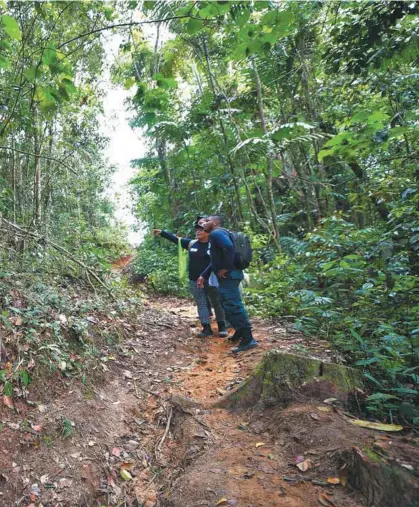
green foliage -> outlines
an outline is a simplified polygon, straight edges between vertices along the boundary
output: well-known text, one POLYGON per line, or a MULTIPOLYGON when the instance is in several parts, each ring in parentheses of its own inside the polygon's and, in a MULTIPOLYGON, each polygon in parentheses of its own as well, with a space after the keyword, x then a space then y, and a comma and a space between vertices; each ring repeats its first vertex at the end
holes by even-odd
POLYGON ((72 421, 66 418, 63 418, 62 421, 61 429, 60 433, 60 437, 65 439, 66 438, 70 438, 74 432, 73 427, 72 421))
POLYGON ((367 398, 367 409, 381 419, 390 413, 395 417, 406 417, 406 404, 416 404, 419 393, 419 331, 418 307, 419 285, 416 276, 411 276, 406 246, 395 243, 383 228, 370 228, 360 229, 342 217, 336 216, 323 220, 317 229, 307 234, 297 248, 285 240, 282 245, 287 252, 266 265, 254 266, 251 273, 251 285, 246 291, 247 300, 253 311, 264 316, 287 316, 295 321, 295 327, 310 336, 325 338, 350 361, 364 370, 365 378, 372 388, 380 391, 367 398))
POLYGON ((104 360, 102 353, 120 340, 123 330, 109 319, 109 315, 117 315, 121 318, 120 322, 131 319, 137 313, 139 299, 123 288, 115 286, 116 301, 109 300, 108 295, 93 292, 90 286, 82 283, 72 275, 65 276, 61 273, 46 272, 23 273, 23 265, 16 265, 20 272, 11 272, 0 279, 0 304, 3 310, 0 321, 0 331, 2 338, 2 369, 0 369, 0 384, 3 384, 3 393, 8 396, 20 394, 29 388, 33 378, 47 380, 52 375, 59 375, 65 378, 83 378, 95 371, 104 360))
POLYGON ((138 249, 136 257, 132 267, 134 279, 145 280, 148 287, 158 293, 189 297, 189 292, 185 280, 179 277, 179 269, 178 250, 175 245, 169 244, 164 240, 160 239, 148 238, 141 245, 138 249))
MULTIPOLYGON (((171 13, 166 2, 150 3, 146 15, 186 17, 167 23, 172 36, 158 51, 142 40, 115 76, 121 82, 134 76, 138 92, 132 102, 136 116, 132 124, 144 127, 151 144, 147 156, 135 162, 138 172, 132 183, 137 215, 150 228, 163 226, 184 232, 197 213, 223 213, 232 229, 245 230, 252 237, 256 255, 246 296, 251 313, 286 318, 307 335, 327 339, 345 361, 363 370, 370 389, 365 408, 375 417, 417 422, 417 394, 419 383, 417 300, 419 288, 419 236, 417 147, 417 5, 406 2, 321 3, 317 2, 178 2, 171 13)), ((153 253, 158 243, 145 242, 141 275, 157 273, 157 290, 164 290, 164 267, 153 253)), ((167 271, 176 279, 174 251, 167 271)))

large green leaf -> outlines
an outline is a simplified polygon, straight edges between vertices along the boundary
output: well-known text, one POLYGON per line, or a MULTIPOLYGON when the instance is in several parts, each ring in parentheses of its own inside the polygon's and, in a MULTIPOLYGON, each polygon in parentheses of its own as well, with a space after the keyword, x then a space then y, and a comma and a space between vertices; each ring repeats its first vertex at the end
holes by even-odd
POLYGON ((188 34, 193 35, 199 32, 202 28, 202 21, 195 19, 190 18, 187 24, 187 25, 186 29, 188 34))
POLYGON ((24 74, 30 83, 34 83, 37 75, 37 68, 35 67, 31 67, 25 71, 24 74))
POLYGON ((372 113, 368 110, 364 110, 355 114, 350 120, 350 124, 352 124, 365 121, 369 116, 372 113))
POLYGON ((244 9, 236 18, 235 21, 238 26, 242 26, 246 25, 250 18, 250 12, 248 9, 244 9))
POLYGON ((49 65, 53 63, 57 58, 56 52, 56 48, 52 46, 48 46, 50 47, 45 48, 42 55, 42 62, 47 65, 49 65))
POLYGON ((203 8, 199 10, 199 17, 204 18, 211 18, 216 17, 220 14, 218 9, 216 5, 212 3, 209 3, 208 5, 203 8))
POLYGON ((9 37, 15 40, 21 40, 21 32, 18 24, 16 20, 12 17, 8 15, 1 15, 1 20, 5 30, 9 37))
POLYGON ((59 93, 51 87, 45 88, 41 86, 37 86, 35 94, 35 97, 38 102, 40 111, 46 115, 48 115, 56 110, 57 106, 57 101, 55 96, 54 98, 53 92, 59 93))
POLYGON ((10 62, 4 56, 0 55, 0 68, 6 68, 10 67, 10 62))
POLYGON ((367 123, 370 124, 380 122, 389 118, 389 116, 385 113, 378 111, 369 116, 368 115, 367 123))
POLYGON ((13 394, 13 387, 10 381, 6 381, 4 384, 3 390, 3 394, 6 396, 12 396, 13 394))
POLYGON ((246 42, 242 42, 235 48, 230 57, 234 60, 241 60, 247 56, 247 44, 246 42))
POLYGON ((325 143, 324 147, 330 147, 341 144, 343 142, 348 140, 351 136, 349 132, 341 132, 331 139, 326 143, 325 143))
POLYGON ((61 80, 61 85, 64 86, 69 94, 75 93, 77 90, 77 89, 72 80, 66 77, 61 80))

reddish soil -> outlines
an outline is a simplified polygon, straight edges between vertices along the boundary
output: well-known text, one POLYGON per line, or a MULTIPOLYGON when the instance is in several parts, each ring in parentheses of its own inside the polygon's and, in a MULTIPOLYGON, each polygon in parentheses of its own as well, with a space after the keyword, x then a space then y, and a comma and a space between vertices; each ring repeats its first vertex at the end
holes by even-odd
POLYGON ((112 263, 112 270, 120 270, 124 268, 133 260, 134 256, 132 255, 127 255, 118 259, 112 263))
MULTIPOLYGON (((247 377, 266 351, 275 348, 326 359, 332 355, 326 342, 312 343, 298 333, 278 324, 255 320, 255 335, 261 346, 238 357, 232 356, 227 341, 214 337, 202 340, 196 336, 196 312, 190 303, 179 299, 157 298, 144 302, 148 310, 137 323, 127 323, 131 332, 115 353, 104 349, 96 370, 86 382, 55 377, 30 388, 30 405, 23 401, 17 402, 15 411, 3 405, 0 409, 0 420, 4 422, 0 435, 0 506, 75 507, 80 506, 146 506, 187 507, 233 505, 240 507, 305 507, 321 505, 351 507, 366 505, 365 499, 345 486, 326 483, 328 478, 344 477, 341 467, 341 452, 356 446, 372 445, 380 433, 355 427, 322 401, 296 404, 284 409, 278 408, 262 409, 251 407, 242 413, 218 409, 183 408, 169 401, 172 395, 179 395, 201 401, 215 401, 247 377), (295 464, 302 460, 310 460, 304 473, 295 464)), ((405 453, 400 464, 411 464, 417 470, 417 463, 405 453)), ((389 445, 402 439, 393 436, 389 445)))

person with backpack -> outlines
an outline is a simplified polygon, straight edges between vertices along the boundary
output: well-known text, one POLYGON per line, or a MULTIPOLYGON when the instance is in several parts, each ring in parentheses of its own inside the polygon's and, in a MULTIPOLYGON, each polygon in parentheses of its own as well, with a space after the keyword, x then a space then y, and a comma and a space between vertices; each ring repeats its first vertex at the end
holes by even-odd
POLYGON ((210 323, 210 310, 212 305, 216 317, 218 328, 218 333, 220 337, 227 337, 228 333, 225 320, 225 314, 221 304, 216 286, 210 285, 210 281, 206 280, 202 287, 197 287, 197 280, 201 273, 206 269, 210 262, 209 248, 208 241, 209 234, 205 232, 203 226, 205 219, 199 217, 195 223, 196 233, 196 239, 185 237, 179 238, 175 235, 164 230, 154 229, 152 232, 154 236, 160 236, 176 244, 180 241, 182 248, 188 250, 189 258, 188 268, 189 282, 189 287, 197 305, 198 315, 202 326, 202 330, 199 334, 200 337, 206 337, 214 335, 210 323))
POLYGON ((218 290, 220 298, 226 317, 231 323, 236 332, 230 341, 240 341, 239 345, 231 351, 237 353, 257 347, 258 343, 254 340, 248 315, 243 303, 239 287, 241 281, 244 277, 243 271, 250 263, 252 255, 249 239, 242 233, 230 232, 223 227, 223 218, 217 215, 209 216, 204 225, 204 231, 209 234, 211 264, 203 271, 197 281, 197 286, 202 288, 213 272, 218 280, 218 290))

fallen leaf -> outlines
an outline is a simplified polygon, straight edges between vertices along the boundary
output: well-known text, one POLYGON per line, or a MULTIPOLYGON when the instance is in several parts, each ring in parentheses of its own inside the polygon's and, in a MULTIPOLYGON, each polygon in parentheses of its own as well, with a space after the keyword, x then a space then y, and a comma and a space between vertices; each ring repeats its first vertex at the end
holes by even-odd
POLYGON ((135 466, 136 463, 135 462, 127 461, 122 463, 121 462, 120 467, 121 469, 130 470, 132 470, 135 466))
POLYGON ((63 371, 65 371, 67 367, 67 363, 66 362, 62 360, 63 361, 59 361, 58 365, 60 370, 63 371))
POLYGON ((265 445, 263 442, 259 442, 257 443, 256 443, 255 447, 257 448, 261 447, 265 445))
POLYGON ((325 493, 324 492, 319 495, 318 500, 321 503, 319 504, 329 507, 332 505, 333 507, 335 504, 331 498, 325 493))
POLYGON ((122 468, 120 470, 120 474, 121 476, 125 481, 132 480, 132 475, 126 470, 122 468))
POLYGON ((320 416, 316 413, 311 413, 310 415, 312 419, 316 420, 320 420, 320 416))
POLYGON ((325 400, 324 399, 323 403, 330 405, 334 404, 332 403, 339 401, 335 398, 329 398, 325 400))
POLYGON ((408 470, 412 472, 414 471, 414 467, 412 465, 408 464, 406 464, 402 463, 401 466, 408 470))
POLYGON ((118 457, 120 456, 121 451, 120 449, 115 447, 115 448, 112 449, 112 455, 118 457))
POLYGON ((21 326, 23 322, 22 318, 18 317, 17 317, 14 322, 15 325, 17 326, 21 326))
POLYGON ((340 479, 337 477, 328 477, 327 481, 330 485, 331 484, 335 485, 340 483, 340 479))
POLYGON ((305 458, 303 457, 305 456, 299 455, 297 457, 296 455, 295 462, 296 464, 299 463, 303 462, 305 458))
POLYGON ((271 454, 268 454, 268 458, 271 460, 275 459, 273 458, 275 457, 271 454))
POLYGON ((321 495, 319 495, 318 500, 321 505, 328 507, 330 507, 330 505, 327 501, 323 499, 321 495))
POLYGON ((38 424, 40 425, 32 425, 32 429, 37 432, 41 432, 43 427, 42 424, 38 424))
POLYGON ((310 459, 306 459, 306 460, 296 464, 297 468, 298 468, 303 472, 307 471, 307 470, 313 466, 313 464, 311 460, 310 459))
POLYGON ((46 409, 45 406, 46 405, 41 404, 40 403, 37 407, 40 412, 43 413, 44 413, 46 409))
POLYGON ((128 370, 124 370, 123 373, 124 377, 128 379, 132 379, 133 377, 132 373, 128 370))
POLYGON ((41 484, 46 484, 48 481, 49 476, 46 474, 42 476, 41 475, 40 480, 41 484))
POLYGON ((228 504, 228 502, 227 498, 224 497, 220 499, 215 505, 216 506, 224 505, 228 504))
POLYGON ((404 426, 392 424, 379 423, 375 422, 356 419, 350 419, 350 423, 354 425, 366 428, 380 431, 395 432, 402 431, 404 426))
POLYGON ((59 317, 60 322, 65 325, 66 323, 67 325, 67 318, 64 314, 60 314, 59 317))
POLYGON ((4 405, 11 409, 14 409, 14 404, 13 400, 11 396, 8 396, 4 395, 3 397, 3 401, 4 405))

